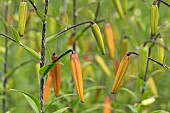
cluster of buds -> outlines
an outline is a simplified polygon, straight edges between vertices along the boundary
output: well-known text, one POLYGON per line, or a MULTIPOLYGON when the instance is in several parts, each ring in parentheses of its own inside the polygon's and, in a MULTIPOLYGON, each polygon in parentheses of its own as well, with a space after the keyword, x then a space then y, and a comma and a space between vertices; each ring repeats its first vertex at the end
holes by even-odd
MULTIPOLYGON (((52 81, 54 86, 54 90, 55 96, 59 96, 60 88, 60 65, 59 60, 57 61, 58 63, 48 74, 48 78, 46 83, 44 87, 44 102, 46 102, 49 96, 51 81, 52 81)), ((57 55, 56 56, 54 52, 52 55, 52 61, 54 61, 58 58, 57 55)))

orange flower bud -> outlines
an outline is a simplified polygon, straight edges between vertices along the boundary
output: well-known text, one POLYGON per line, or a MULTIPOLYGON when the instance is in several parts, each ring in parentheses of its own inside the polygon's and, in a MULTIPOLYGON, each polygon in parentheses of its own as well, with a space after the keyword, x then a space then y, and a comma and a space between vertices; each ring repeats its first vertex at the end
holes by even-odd
POLYGON ((45 104, 48 98, 50 93, 50 89, 52 78, 52 73, 50 71, 48 74, 48 78, 44 86, 44 102, 45 104))
POLYGON ((108 96, 107 98, 106 96, 104 104, 104 109, 103 113, 111 113, 112 109, 111 108, 111 100, 108 96))
POLYGON ((125 55, 121 61, 117 72, 115 78, 114 83, 112 88, 112 92, 111 93, 115 94, 118 88, 121 86, 123 77, 127 69, 130 62, 130 56, 125 55))
POLYGON ((112 29, 110 24, 108 23, 106 23, 105 26, 105 31, 107 44, 109 51, 110 58, 113 59, 114 57, 114 38, 112 29))
POLYGON ((83 89, 83 84, 82 75, 80 62, 77 54, 73 51, 71 55, 70 56, 70 60, 72 73, 73 77, 76 87, 77 92, 79 96, 81 102, 84 102, 83 89))
MULTIPOLYGON (((52 70, 52 76, 54 87, 54 91, 56 96, 59 96, 60 86, 60 64, 58 63, 52 70)), ((52 61, 55 61, 57 59, 57 55, 53 54, 52 59, 52 61)), ((59 62, 58 60, 57 62, 59 62)))

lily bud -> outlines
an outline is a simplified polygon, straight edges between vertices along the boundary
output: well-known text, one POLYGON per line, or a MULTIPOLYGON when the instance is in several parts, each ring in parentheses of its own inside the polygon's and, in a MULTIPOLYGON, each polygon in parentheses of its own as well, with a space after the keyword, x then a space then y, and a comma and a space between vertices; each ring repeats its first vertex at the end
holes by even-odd
POLYGON ((95 23, 91 25, 91 27, 92 31, 97 43, 100 50, 103 55, 105 54, 105 51, 104 44, 101 32, 99 26, 95 23))
MULTIPOLYGON (((164 48, 158 45, 157 44, 158 56, 158 61, 162 63, 163 63, 164 57, 164 48)), ((157 42, 161 44, 162 45, 164 45, 164 42, 163 37, 162 39, 161 37, 157 39, 157 42)))
POLYGON ((157 31, 158 21, 159 14, 158 13, 158 6, 156 5, 152 5, 151 10, 150 8, 150 12, 151 16, 150 14, 151 18, 150 16, 151 26, 151 33, 152 35, 156 35, 157 31))
POLYGON ((45 104, 48 98, 50 93, 50 89, 52 78, 52 73, 50 71, 48 74, 48 78, 44 86, 44 102, 45 104))
POLYGON ((21 2, 19 8, 19 20, 18 31, 20 36, 23 36, 24 34, 26 22, 27 14, 27 6, 26 2, 21 2))
POLYGON ((103 113, 111 113, 112 112, 111 105, 111 99, 109 97, 105 97, 104 108, 103 113))
POLYGON ((114 57, 114 38, 112 29, 110 24, 108 23, 106 23, 105 26, 105 31, 107 44, 109 51, 110 58, 113 59, 114 57))
MULTIPOLYGON (((54 91, 56 96, 59 96, 60 88, 60 64, 58 63, 52 70, 52 78, 54 86, 54 91)), ((54 61, 58 58, 57 55, 53 54, 52 59, 52 61, 54 61)), ((57 62, 59 62, 58 60, 57 62)))
POLYGON ((123 58, 127 51, 128 50, 129 42, 128 38, 123 38, 122 42, 121 43, 121 47, 120 52, 121 60, 123 58))
POLYGON ((111 73, 109 69, 102 58, 98 55, 95 55, 95 60, 99 65, 106 75, 109 76, 111 75, 111 73))
POLYGON ((70 60, 72 73, 73 77, 76 87, 77 92, 79 96, 81 102, 83 103, 84 102, 83 89, 83 85, 82 74, 80 62, 77 54, 73 51, 71 55, 70 56, 70 60))
POLYGON ((112 0, 116 7, 116 9, 121 19, 124 17, 124 14, 122 6, 120 0, 112 0))
POLYGON ((156 85, 154 79, 151 77, 150 77, 147 82, 148 82, 150 89, 154 96, 157 97, 158 95, 158 93, 156 85))
POLYGON ((144 46, 146 47, 141 47, 139 51, 139 64, 138 65, 139 69, 138 67, 139 71, 139 77, 142 78, 144 77, 145 72, 147 63, 148 51, 148 46, 144 46))
POLYGON ((119 65, 119 67, 116 74, 114 82, 111 93, 114 94, 116 93, 117 89, 121 87, 122 81, 122 80, 127 69, 130 62, 130 56, 125 55, 121 61, 119 65))

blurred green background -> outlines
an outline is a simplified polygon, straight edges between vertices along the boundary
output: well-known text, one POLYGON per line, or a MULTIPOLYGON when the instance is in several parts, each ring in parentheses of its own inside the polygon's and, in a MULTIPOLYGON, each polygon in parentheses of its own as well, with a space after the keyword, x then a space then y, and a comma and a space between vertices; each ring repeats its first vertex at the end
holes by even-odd
MULTIPOLYGON (((85 101, 83 104, 79 101, 79 97, 74 95, 63 98, 53 103, 51 107, 48 109, 48 113, 51 113, 59 109, 66 107, 71 107, 75 113, 103 113, 104 101, 106 97, 110 97, 112 112, 115 113, 130 113, 140 111, 144 113, 149 113, 156 110, 161 110, 170 111, 170 91, 169 87, 170 79, 170 72, 156 64, 150 61, 148 76, 153 78, 158 92, 158 97, 155 97, 156 101, 150 105, 141 107, 137 104, 141 99, 141 93, 142 83, 138 76, 139 69, 138 68, 138 57, 132 55, 129 67, 123 80, 122 86, 116 95, 111 94, 111 90, 115 75, 115 71, 114 66, 115 62, 120 62, 121 58, 120 54, 124 45, 122 45, 124 35, 129 37, 127 52, 132 51, 139 52, 139 47, 143 45, 146 40, 149 40, 150 36, 150 8, 152 5, 153 0, 127 0, 127 6, 125 18, 120 19, 112 0, 100 0, 99 14, 98 15, 97 20, 103 19, 110 23, 113 29, 115 47, 115 56, 114 60, 110 60, 106 43, 104 29, 104 23, 102 22, 98 24, 100 27, 103 35, 106 51, 106 55, 101 55, 96 43, 95 39, 90 29, 86 30, 84 33, 76 43, 76 51, 78 54, 81 64, 83 74, 84 90, 85 101), (94 58, 95 53, 96 54, 100 55, 103 59, 111 72, 111 76, 106 76, 101 67, 96 62, 94 58)), ((38 98, 39 100, 39 88, 37 68, 39 65, 39 61, 33 61, 17 69, 8 80, 7 87, 7 110, 11 113, 32 113, 34 112, 22 94, 8 90, 10 89, 17 89, 28 93, 38 98)), ((46 37, 48 37, 59 32, 72 25, 73 25, 73 1, 69 0, 49 0, 46 37)), ((26 26, 25 35, 21 39, 22 43, 33 49, 37 52, 40 52, 41 41, 42 23, 40 19, 36 14, 31 4, 27 0, 28 8, 30 18, 26 26)), ((18 25, 18 11, 21 0, 0 0, 0 32, 3 33, 5 32, 4 26, 7 25, 8 29, 8 35, 12 37, 11 25, 17 29, 18 25), (9 3, 8 22, 4 22, 4 4, 9 3)), ((9 71, 24 62, 33 59, 35 59, 21 47, 9 40, 9 47, 7 69, 9 71)), ((70 58, 68 54, 60 60, 63 64, 61 67, 61 95, 76 93, 75 87, 72 82, 72 78, 70 64, 70 58)), ((83 22, 87 20, 94 20, 97 6, 98 0, 77 0, 77 23, 83 22)), ((46 49, 46 57, 45 64, 50 63, 50 54, 54 51, 59 56, 73 46, 68 44, 72 30, 69 31, 61 35, 55 40, 48 44, 48 52, 46 49)), ((170 8, 161 3, 159 10, 159 24, 158 31, 162 36, 167 47, 170 47, 170 8)), ((5 49, 4 38, 0 35, 0 76, 3 76, 4 65, 3 65, 5 49)), ((146 83, 146 90, 141 100, 143 100, 154 96, 148 83, 146 83)), ((35 4, 40 11, 43 12, 44 4, 44 0, 35 0, 35 4)), ((51 87, 50 97, 45 105, 46 106, 53 100, 56 98, 53 91, 53 87, 51 87)), ((169 52, 165 51, 165 59, 164 63, 168 66, 170 66, 169 60, 170 56, 169 52)), ((152 50, 151 57, 157 60, 157 49, 155 44, 152 50)), ((85 24, 77 28, 77 34, 81 33, 84 28, 89 25, 85 24)), ((0 81, 0 96, 2 93, 2 81, 0 81)), ((170 0, 163 0, 166 2, 170 4, 170 0)), ((68 110, 64 112, 69 113, 72 111, 68 110)), ((122 2, 125 0, 119 0, 122 2)), ((1 96, 0 101, 3 97, 1 96)), ((1 102, 0 106, 2 106, 1 102)))

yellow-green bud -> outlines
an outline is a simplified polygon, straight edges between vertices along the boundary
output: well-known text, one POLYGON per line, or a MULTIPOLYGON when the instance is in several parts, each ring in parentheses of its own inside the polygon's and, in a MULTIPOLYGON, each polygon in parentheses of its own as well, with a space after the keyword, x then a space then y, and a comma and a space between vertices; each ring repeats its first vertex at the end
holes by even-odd
POLYGON ((157 31, 158 21, 159 14, 158 13, 158 6, 156 5, 152 5, 151 10, 150 8, 150 12, 151 16, 150 14, 151 18, 150 16, 151 26, 151 33, 152 35, 156 35, 157 31))
POLYGON ((26 21, 27 13, 27 6, 26 2, 21 2, 19 8, 19 20, 18 31, 20 36, 23 36, 24 34, 26 21))
POLYGON ((99 26, 95 23, 91 25, 91 27, 92 31, 97 43, 100 50, 103 55, 105 54, 105 51, 104 44, 101 32, 99 26))

